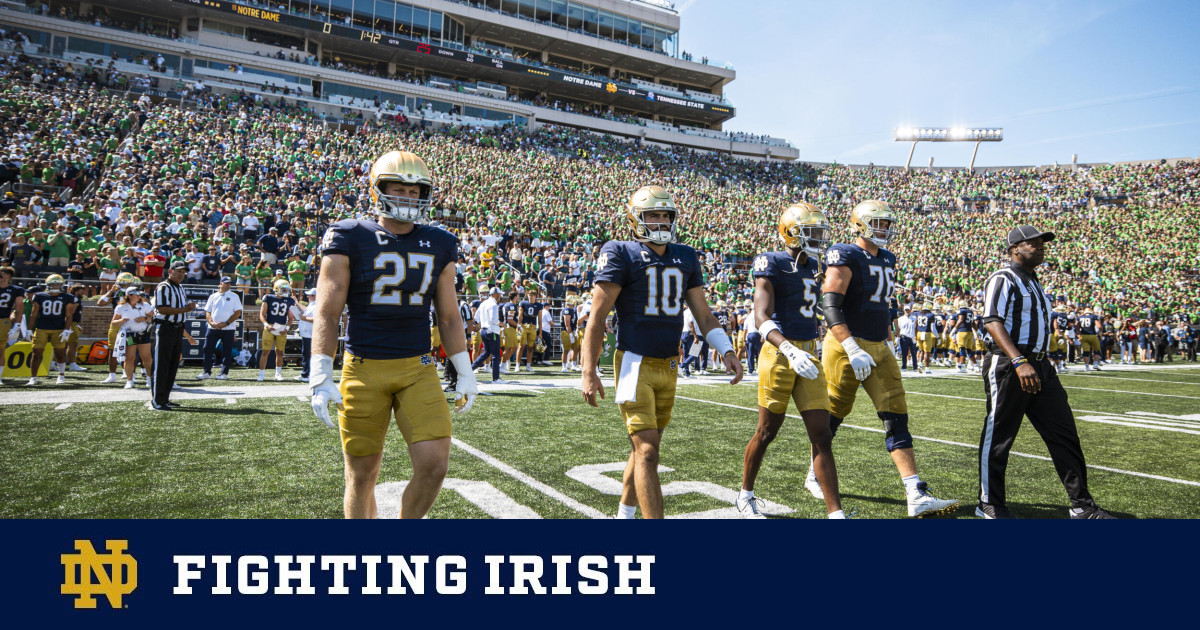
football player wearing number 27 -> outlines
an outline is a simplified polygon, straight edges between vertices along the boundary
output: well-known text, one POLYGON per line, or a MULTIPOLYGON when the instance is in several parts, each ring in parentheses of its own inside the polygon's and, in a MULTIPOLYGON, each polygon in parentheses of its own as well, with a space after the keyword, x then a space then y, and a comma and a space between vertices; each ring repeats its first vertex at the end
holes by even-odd
POLYGON ((434 308, 444 347, 457 371, 456 406, 460 413, 470 409, 479 390, 470 363, 454 288, 458 238, 444 230, 424 224, 432 201, 433 180, 424 160, 409 151, 393 151, 380 156, 370 168, 370 195, 378 213, 378 221, 349 219, 336 222, 323 237, 310 380, 314 413, 329 426, 340 430, 345 462, 344 510, 346 518, 377 518, 374 490, 380 470, 385 436, 393 417, 407 445, 414 472, 402 496, 400 518, 420 519, 427 513, 439 493, 447 470, 451 435, 450 414, 431 355, 430 308, 434 308), (332 379, 333 353, 337 350, 339 320, 344 307, 349 311, 340 388, 332 379), (338 403, 338 424, 330 420, 328 403, 338 403))
MULTIPOLYGON (((699 260, 693 248, 675 242, 678 210, 670 194, 660 186, 645 186, 636 191, 625 206, 624 217, 633 232, 634 241, 611 241, 604 245, 598 258, 591 315, 592 321, 603 322, 611 310, 616 309, 617 350, 614 355, 616 401, 631 442, 631 453, 623 475, 623 489, 617 518, 633 518, 639 505, 645 518, 663 518, 662 492, 657 470, 662 434, 670 419, 676 391, 677 366, 684 302, 690 308, 702 333, 734 376, 730 384, 739 383, 744 371, 734 352, 732 343, 710 310, 704 292, 699 260)), ((584 401, 593 406, 606 395, 596 370, 604 338, 605 326, 587 326, 582 349, 582 388, 584 401)))

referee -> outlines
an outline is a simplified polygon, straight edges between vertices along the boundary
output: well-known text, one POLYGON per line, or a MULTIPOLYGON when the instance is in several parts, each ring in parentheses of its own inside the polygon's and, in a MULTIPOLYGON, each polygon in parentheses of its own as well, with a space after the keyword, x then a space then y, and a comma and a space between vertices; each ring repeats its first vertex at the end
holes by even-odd
POLYGON ((152 398, 151 405, 154 410, 169 411, 180 405, 169 401, 181 357, 184 315, 197 307, 195 303, 187 302, 181 283, 186 274, 187 264, 182 261, 177 261, 170 266, 168 280, 158 285, 155 292, 154 343, 152 398))
MULTIPOLYGON (((465 335, 468 340, 471 338, 471 333, 478 329, 478 325, 473 318, 473 313, 468 303, 465 299, 459 301, 458 307, 465 331, 465 335)), ((458 379, 458 372, 451 362, 445 361, 445 376, 448 383, 443 391, 451 392, 456 391, 458 379)))
POLYGON ((1045 259, 1046 243, 1054 240, 1054 234, 1023 224, 1010 232, 1006 243, 1012 264, 990 275, 986 285, 983 322, 993 341, 983 363, 984 388, 987 398, 987 414, 982 433, 979 453, 980 493, 976 515, 986 519, 1015 519, 1006 506, 1005 477, 1008 455, 1025 415, 1044 440, 1071 503, 1070 519, 1110 519, 1115 518, 1096 505, 1087 489, 1086 467, 1072 411, 1056 371, 1046 355, 1051 329, 1050 321, 1051 305, 1034 272, 1045 259))

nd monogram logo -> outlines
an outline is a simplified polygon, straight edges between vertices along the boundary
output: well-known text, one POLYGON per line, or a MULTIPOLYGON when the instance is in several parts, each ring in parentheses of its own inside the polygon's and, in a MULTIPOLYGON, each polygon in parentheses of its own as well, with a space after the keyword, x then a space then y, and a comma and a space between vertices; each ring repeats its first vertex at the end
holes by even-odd
POLYGON ((74 544, 78 554, 61 554, 60 558, 64 569, 64 580, 59 592, 64 595, 76 595, 75 608, 97 608, 95 596, 100 595, 106 597, 111 608, 116 609, 122 608, 122 597, 133 592, 137 586, 137 560, 125 552, 128 547, 128 540, 106 540, 107 554, 98 554, 90 540, 75 540, 74 544))

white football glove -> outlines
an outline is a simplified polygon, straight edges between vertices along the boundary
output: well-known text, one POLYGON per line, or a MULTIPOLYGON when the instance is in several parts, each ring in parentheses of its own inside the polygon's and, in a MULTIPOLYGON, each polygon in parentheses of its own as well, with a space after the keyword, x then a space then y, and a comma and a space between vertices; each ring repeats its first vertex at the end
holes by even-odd
POLYGON ((569 340, 572 345, 576 342, 576 334, 574 333, 570 333, 569 336, 569 340))
POLYGON ((28 329, 23 320, 20 325, 21 337, 26 341, 31 341, 33 337, 33 331, 28 329))
POLYGON ((70 328, 62 330, 59 336, 61 342, 67 342, 73 332, 70 328))
POLYGON ((455 389, 456 413, 465 413, 471 409, 479 392, 478 383, 473 370, 469 356, 465 350, 449 357, 449 360, 458 373, 458 381, 455 389))
POLYGON ((784 341, 779 348, 780 352, 786 357, 792 369, 802 378, 811 380, 819 377, 819 371, 814 362, 815 357, 805 351, 798 348, 788 341, 784 341))
POLYGON ((339 429, 338 424, 331 418, 328 407, 331 402, 340 405, 343 399, 337 386, 332 380, 333 360, 332 356, 321 354, 313 354, 311 358, 310 377, 309 385, 312 393, 311 404, 315 415, 330 428, 339 429))
POLYGON ((872 357, 858 346, 857 342, 851 337, 848 338, 840 343, 845 351, 850 362, 856 378, 861 382, 865 380, 871 373, 871 368, 877 366, 872 357))
POLYGON ((7 337, 7 344, 10 345, 17 342, 17 341, 21 336, 21 328, 19 324, 18 324, 11 327, 7 337))

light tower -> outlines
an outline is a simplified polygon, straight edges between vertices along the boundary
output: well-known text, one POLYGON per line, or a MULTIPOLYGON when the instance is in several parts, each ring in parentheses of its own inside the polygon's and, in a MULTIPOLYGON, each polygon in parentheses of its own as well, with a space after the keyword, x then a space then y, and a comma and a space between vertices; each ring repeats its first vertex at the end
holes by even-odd
POLYGON ((910 169, 912 159, 917 143, 921 141, 938 142, 974 142, 975 145, 970 162, 969 169, 973 171, 974 162, 981 142, 998 142, 1003 140, 1003 128, 965 128, 899 127, 894 130, 894 140, 900 142, 913 142, 905 165, 906 171, 910 169))

